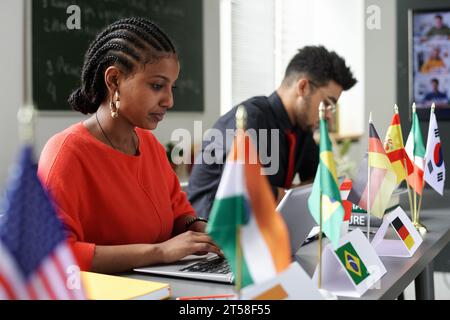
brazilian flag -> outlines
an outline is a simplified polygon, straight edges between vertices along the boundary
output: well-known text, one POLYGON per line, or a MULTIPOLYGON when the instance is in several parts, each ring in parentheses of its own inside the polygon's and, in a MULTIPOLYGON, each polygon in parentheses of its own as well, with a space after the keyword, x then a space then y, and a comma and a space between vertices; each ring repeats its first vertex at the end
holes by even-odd
POLYGON ((320 206, 322 201, 322 230, 329 239, 335 248, 339 245, 340 234, 341 226, 343 222, 344 213, 344 209, 341 202, 340 192, 338 188, 338 183, 335 164, 332 149, 332 145, 328 133, 326 119, 320 119, 320 161, 313 185, 312 192, 308 200, 308 206, 312 216, 319 225, 320 223, 320 206))
POLYGON ((356 285, 360 283, 369 276, 369 274, 365 265, 352 245, 351 242, 349 242, 339 248, 335 251, 340 260, 348 273, 353 280, 356 285))

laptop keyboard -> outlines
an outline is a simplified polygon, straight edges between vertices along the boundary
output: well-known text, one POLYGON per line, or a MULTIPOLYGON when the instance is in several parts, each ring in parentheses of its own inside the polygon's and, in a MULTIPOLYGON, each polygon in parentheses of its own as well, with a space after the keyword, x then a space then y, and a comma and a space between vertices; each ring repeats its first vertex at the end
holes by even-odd
POLYGON ((187 266, 179 271, 188 272, 212 273, 226 274, 230 273, 231 269, 226 259, 222 258, 218 258, 211 260, 198 262, 194 264, 187 266))

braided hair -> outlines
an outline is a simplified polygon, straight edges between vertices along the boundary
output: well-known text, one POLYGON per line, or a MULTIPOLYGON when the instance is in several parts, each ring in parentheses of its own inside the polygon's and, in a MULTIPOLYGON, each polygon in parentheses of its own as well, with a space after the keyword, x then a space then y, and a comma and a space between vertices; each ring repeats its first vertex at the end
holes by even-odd
POLYGON ((167 35, 155 24, 149 20, 144 18, 127 18, 116 21, 103 30, 90 45, 85 55, 82 69, 81 80, 81 87, 75 90, 68 99, 69 103, 74 110, 82 112, 84 114, 91 114, 96 112, 99 106, 104 100, 107 94, 107 89, 104 80, 104 72, 109 66, 116 65, 123 71, 126 76, 134 72, 138 66, 143 66, 148 63, 153 63, 164 57, 172 55, 176 55, 176 49, 167 35))

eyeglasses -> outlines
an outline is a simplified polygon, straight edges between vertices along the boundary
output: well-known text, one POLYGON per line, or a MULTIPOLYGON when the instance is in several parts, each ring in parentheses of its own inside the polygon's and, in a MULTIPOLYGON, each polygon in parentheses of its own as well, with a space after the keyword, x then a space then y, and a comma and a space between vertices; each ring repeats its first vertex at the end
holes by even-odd
MULTIPOLYGON (((328 106, 326 106, 326 112, 336 113, 337 108, 337 104, 332 103, 331 101, 328 101, 328 106)), ((328 98, 327 100, 329 100, 328 98)))
POLYGON ((324 100, 322 100, 325 106, 325 111, 327 112, 336 113, 337 107, 337 103, 335 104, 332 100, 327 97, 326 93, 324 93, 322 88, 318 86, 318 84, 311 80, 309 80, 309 82, 311 86, 316 88, 321 94, 325 96, 324 100))

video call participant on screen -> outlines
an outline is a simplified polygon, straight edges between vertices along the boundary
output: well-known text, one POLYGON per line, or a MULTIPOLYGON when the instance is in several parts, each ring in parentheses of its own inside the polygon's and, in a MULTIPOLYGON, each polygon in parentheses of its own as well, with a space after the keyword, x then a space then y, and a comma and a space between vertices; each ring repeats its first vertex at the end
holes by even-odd
POLYGON ((422 65, 420 69, 421 73, 427 73, 441 71, 445 69, 446 67, 445 63, 442 58, 441 55, 441 51, 440 47, 436 46, 437 47, 434 47, 427 61, 422 65))
MULTIPOLYGON (((282 83, 278 89, 269 96, 256 96, 241 103, 246 107, 247 115, 246 129, 254 129, 257 134, 259 129, 268 129, 267 142, 263 150, 259 149, 260 159, 263 155, 270 155, 271 147, 270 137, 272 130, 278 130, 280 139, 274 143, 278 145, 278 153, 270 156, 280 163, 274 174, 269 174, 268 178, 276 198, 281 199, 285 189, 291 188, 295 173, 299 174, 301 181, 305 182, 314 178, 318 163, 318 148, 313 139, 313 132, 319 125, 319 115, 318 108, 320 103, 324 102, 328 108, 327 116, 329 117, 343 90, 347 90, 354 86, 356 81, 344 60, 334 52, 330 52, 322 46, 308 46, 299 50, 289 63, 282 83)), ((188 198, 199 216, 208 218, 218 187, 227 154, 231 146, 232 140, 225 137, 235 129, 235 117, 237 106, 233 109, 224 115, 215 123, 214 128, 222 132, 223 140, 203 141, 202 148, 195 163, 189 180, 188 193, 188 198), (211 157, 220 157, 219 161, 212 163, 202 160, 211 157), (214 155, 215 150, 221 150, 220 155, 214 155)), ((273 163, 265 165, 266 169, 273 163)), ((259 148, 259 143, 253 143, 259 148)))
POLYGON ((443 19, 442 15, 435 15, 434 20, 434 25, 426 34, 427 37, 441 36, 450 37, 450 29, 444 22, 443 24, 443 19))
POLYGON ((447 94, 444 92, 439 91, 439 80, 435 78, 434 78, 430 81, 431 83, 432 91, 426 94, 423 102, 426 106, 430 106, 433 102, 434 103, 438 106, 448 106, 448 102, 449 103, 447 94))
POLYGON ((81 76, 81 87, 70 95, 69 102, 75 111, 93 115, 85 121, 73 125, 52 137, 45 146, 40 157, 38 173, 56 203, 57 209, 66 227, 82 270, 106 273, 114 273, 152 264, 173 262, 191 254, 220 253, 208 235, 204 233, 206 223, 198 219, 169 163, 164 148, 151 132, 163 119, 167 110, 173 106, 173 88, 180 71, 178 56, 172 42, 164 32, 151 21, 141 18, 129 18, 115 22, 102 31, 91 44, 86 54, 81 76))

